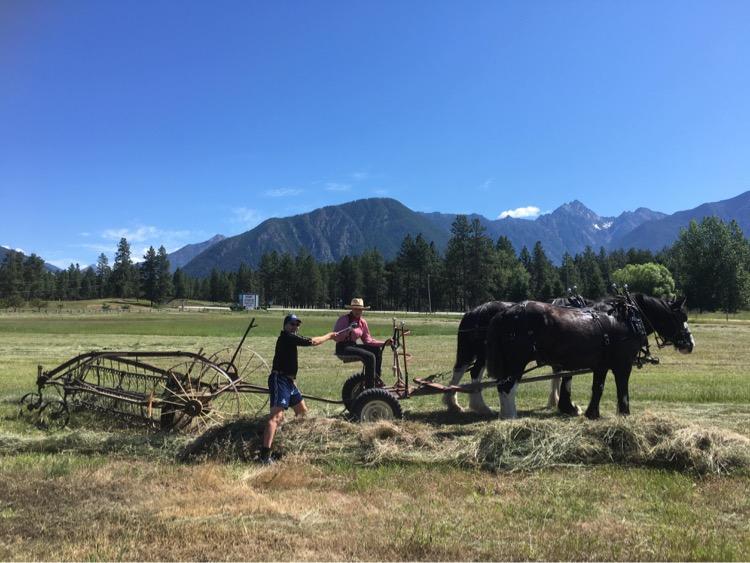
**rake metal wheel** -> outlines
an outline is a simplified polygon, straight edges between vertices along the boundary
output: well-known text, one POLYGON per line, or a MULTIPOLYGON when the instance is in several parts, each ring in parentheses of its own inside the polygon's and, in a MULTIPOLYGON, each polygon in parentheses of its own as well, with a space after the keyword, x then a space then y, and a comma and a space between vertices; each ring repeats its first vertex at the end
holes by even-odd
POLYGON ((35 392, 24 395, 20 400, 20 411, 19 415, 41 429, 59 429, 65 427, 69 421, 69 411, 66 401, 56 398, 49 400, 44 400, 40 393, 35 392))
POLYGON ((68 424, 70 416, 69 410, 66 402, 61 399, 52 399, 54 400, 44 402, 42 406, 38 409, 38 415, 36 423, 39 428, 46 429, 59 429, 64 428, 68 424))
POLYGON ((160 429, 168 431, 183 431, 200 433, 211 427, 225 424, 239 416, 240 410, 240 397, 233 379, 223 370, 201 362, 187 361, 173 367, 168 372, 160 393, 153 401, 160 409, 160 429))
MULTIPOLYGON (((236 347, 229 347, 222 349, 208 357, 209 361, 214 363, 223 370, 234 380, 240 380, 244 383, 265 386, 267 378, 271 370, 266 360, 254 350, 246 346, 242 346, 238 351, 236 347)), ((268 400, 268 394, 242 392, 240 409, 243 414, 257 414, 265 407, 268 400)))

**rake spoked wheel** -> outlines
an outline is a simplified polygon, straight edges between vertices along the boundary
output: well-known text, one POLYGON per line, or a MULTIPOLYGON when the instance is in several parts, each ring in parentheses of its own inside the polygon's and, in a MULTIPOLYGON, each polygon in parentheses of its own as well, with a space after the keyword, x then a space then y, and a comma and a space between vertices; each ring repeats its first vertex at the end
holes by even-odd
MULTIPOLYGON (((233 347, 228 347, 217 352, 208 357, 209 361, 215 364, 223 370, 234 380, 240 380, 244 383, 265 386, 267 378, 271 370, 266 360, 254 350, 246 346, 242 346, 239 350, 233 347)), ((264 407, 268 399, 268 394, 242 392, 240 399, 240 409, 243 415, 257 415, 264 407)))
POLYGON ((67 402, 60 398, 44 399, 37 391, 23 396, 20 401, 20 416, 26 419, 40 429, 49 430, 54 430, 64 428, 69 422, 70 414, 68 409, 67 402))
POLYGON ((223 425, 237 418, 240 412, 240 397, 234 381, 224 370, 213 365, 190 361, 175 366, 168 371, 159 396, 154 402, 160 409, 160 428, 165 431, 180 431, 200 433, 211 427, 223 425))
POLYGON ((42 405, 38 410, 36 423, 39 428, 50 430, 57 430, 63 428, 68 424, 70 417, 70 413, 66 402, 61 399, 53 399, 48 401, 44 401, 42 405))

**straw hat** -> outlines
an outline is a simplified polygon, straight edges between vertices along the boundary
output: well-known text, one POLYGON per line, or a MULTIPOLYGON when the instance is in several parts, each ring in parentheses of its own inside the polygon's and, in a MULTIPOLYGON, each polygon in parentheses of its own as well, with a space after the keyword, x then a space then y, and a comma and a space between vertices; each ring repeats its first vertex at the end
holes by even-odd
POLYGON ((353 309, 366 310, 371 308, 369 306, 365 307, 363 299, 359 298, 353 298, 349 306, 350 309, 353 309))

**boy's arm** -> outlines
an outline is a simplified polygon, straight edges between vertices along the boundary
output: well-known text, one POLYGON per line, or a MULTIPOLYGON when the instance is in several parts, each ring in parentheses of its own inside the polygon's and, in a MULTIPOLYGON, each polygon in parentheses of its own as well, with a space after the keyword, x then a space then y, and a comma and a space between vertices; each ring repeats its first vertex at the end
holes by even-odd
POLYGON ((334 332, 330 332, 326 334, 325 335, 311 338, 312 344, 313 346, 317 346, 333 338, 335 334, 334 332))

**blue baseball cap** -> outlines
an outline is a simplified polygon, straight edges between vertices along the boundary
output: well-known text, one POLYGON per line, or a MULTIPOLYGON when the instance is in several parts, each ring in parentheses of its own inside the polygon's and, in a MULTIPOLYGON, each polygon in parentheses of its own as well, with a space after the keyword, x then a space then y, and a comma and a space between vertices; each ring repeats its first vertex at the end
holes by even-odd
POLYGON ((301 324, 303 322, 294 314, 288 314, 284 319, 283 326, 291 322, 296 322, 301 324))

